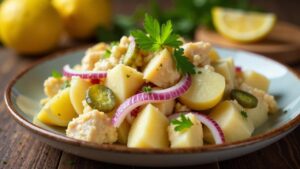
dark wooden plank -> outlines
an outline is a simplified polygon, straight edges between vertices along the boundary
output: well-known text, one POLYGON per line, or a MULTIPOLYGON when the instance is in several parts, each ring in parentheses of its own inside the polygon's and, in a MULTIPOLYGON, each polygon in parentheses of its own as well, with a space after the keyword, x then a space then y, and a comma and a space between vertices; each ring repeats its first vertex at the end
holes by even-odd
POLYGON ((300 167, 300 127, 299 127, 286 137, 282 139, 278 142, 258 151, 242 157, 231 160, 220 162, 220 168, 223 169, 254 169, 252 168, 259 169, 265 169, 269 168, 274 169, 299 169, 300 167))
MULTIPOLYGON (((58 168, 59 169, 97 169, 120 169, 118 168, 127 169, 150 169, 154 167, 143 167, 125 166, 105 163, 91 160, 86 159, 73 155, 63 152, 60 161, 58 168)), ((218 163, 213 163, 209 164, 196 166, 182 167, 171 167, 174 169, 180 169, 178 168, 185 169, 219 169, 219 167, 218 163)))
POLYGON ((35 138, 27 131, 17 124, 8 113, 3 100, 4 89, 9 79, 25 67, 33 61, 33 60, 16 57, 11 51, 7 50, 1 50, 0 54, 1 58, 0 75, 0 118, 0 168, 10 169, 18 169, 25 168, 23 169, 31 168, 29 169, 38 168, 56 168, 61 155, 61 151, 54 149, 49 146, 42 143, 35 138))

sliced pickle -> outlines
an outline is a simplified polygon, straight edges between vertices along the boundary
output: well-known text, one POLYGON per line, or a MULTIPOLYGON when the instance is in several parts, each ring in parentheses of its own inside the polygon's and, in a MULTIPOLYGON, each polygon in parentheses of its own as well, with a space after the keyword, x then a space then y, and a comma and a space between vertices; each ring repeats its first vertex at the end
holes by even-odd
POLYGON ((111 89, 107 88, 108 87, 101 85, 97 84, 92 86, 87 90, 86 99, 86 101, 89 106, 94 109, 105 112, 106 113, 114 109, 116 102, 115 96, 111 89))
POLYGON ((231 98, 231 99, 235 99, 242 107, 247 108, 255 108, 257 106, 258 102, 257 98, 251 94, 247 92, 240 90, 236 89, 232 89, 230 94, 231 98))

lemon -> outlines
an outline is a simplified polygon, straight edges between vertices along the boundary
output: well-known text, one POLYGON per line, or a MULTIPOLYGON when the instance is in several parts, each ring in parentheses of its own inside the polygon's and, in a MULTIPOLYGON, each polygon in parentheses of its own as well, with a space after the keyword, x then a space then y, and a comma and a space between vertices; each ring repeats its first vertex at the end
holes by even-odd
POLYGON ((274 14, 269 13, 249 12, 238 10, 215 7, 212 11, 214 25, 217 31, 224 36, 232 40, 242 42, 251 42, 259 40, 266 36, 270 32, 274 26, 276 18, 274 14))
POLYGON ((67 31, 72 37, 82 39, 87 38, 93 34, 98 26, 110 27, 111 21, 111 0, 53 0, 53 4, 62 17, 64 21, 65 27, 67 31))
POLYGON ((1 38, 4 45, 14 49, 19 53, 28 54, 35 54, 47 51, 54 47, 58 43, 61 32, 63 27, 62 22, 59 15, 48 0, 7 0, 2 3, 0 12, 1 38))

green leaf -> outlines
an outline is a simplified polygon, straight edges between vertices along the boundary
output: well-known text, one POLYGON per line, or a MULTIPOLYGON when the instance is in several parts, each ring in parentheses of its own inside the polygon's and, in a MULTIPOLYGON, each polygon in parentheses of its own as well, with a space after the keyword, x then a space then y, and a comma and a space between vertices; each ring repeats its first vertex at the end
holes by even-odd
POLYGON ((150 93, 152 91, 152 87, 150 86, 144 86, 142 89, 143 92, 150 93))
POLYGON ((165 42, 171 34, 173 30, 172 25, 172 23, 169 19, 166 24, 162 24, 161 31, 161 42, 165 42))
POLYGON ((183 114, 179 114, 181 115, 176 119, 172 120, 171 123, 172 124, 175 126, 175 131, 181 131, 185 129, 190 128, 193 124, 191 120, 183 114))
POLYGON ((145 30, 150 36, 151 37, 155 38, 156 41, 160 41, 160 25, 157 19, 154 19, 151 15, 150 17, 147 13, 145 16, 144 26, 145 30))
POLYGON ((106 49, 104 54, 103 57, 105 58, 109 58, 111 55, 111 51, 108 49, 106 49))
POLYGON ((135 30, 137 31, 133 31, 132 30, 131 35, 134 36, 135 40, 141 49, 151 51, 155 51, 156 47, 153 47, 155 43, 155 40, 149 37, 143 32, 140 30, 135 30))
POLYGON ((175 62, 176 62, 176 67, 178 70, 179 71, 184 74, 186 73, 189 74, 195 74, 196 72, 194 68, 194 65, 189 61, 187 57, 183 56, 183 53, 184 49, 182 48, 178 48, 174 50, 174 54, 173 54, 175 62))
POLYGON ((179 40, 179 36, 175 34, 173 34, 173 26, 171 21, 169 20, 164 24, 160 25, 158 21, 152 17, 146 14, 145 17, 144 25, 146 33, 140 30, 138 30, 131 32, 131 34, 135 39, 136 42, 141 49, 148 51, 155 52, 160 50, 163 48, 167 47, 171 47, 175 48, 173 56, 176 63, 176 66, 179 71, 185 74, 185 73, 190 74, 195 74, 194 66, 187 58, 183 56, 183 49, 178 47, 182 46, 182 41, 179 40))
POLYGON ((240 113, 241 113, 241 114, 244 118, 248 118, 248 116, 247 112, 246 112, 242 110, 240 113))
POLYGON ((59 72, 55 70, 53 70, 52 73, 52 77, 59 79, 62 78, 62 74, 59 72))

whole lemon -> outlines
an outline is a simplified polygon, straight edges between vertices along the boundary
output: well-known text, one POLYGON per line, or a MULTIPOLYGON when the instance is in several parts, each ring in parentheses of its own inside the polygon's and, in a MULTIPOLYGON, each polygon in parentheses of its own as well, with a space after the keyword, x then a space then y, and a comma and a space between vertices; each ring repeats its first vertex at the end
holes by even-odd
POLYGON ((111 0, 53 0, 54 7, 58 10, 64 21, 65 27, 67 31, 72 37, 82 39, 90 37, 95 31, 98 26, 109 27, 111 23, 112 14, 111 11, 111 0))
POLYGON ((63 29, 62 21, 59 15, 55 9, 54 9, 49 0, 7 0, 2 3, 0 14, 1 36, 3 44, 6 46, 14 49, 18 52, 24 54, 35 54, 47 51, 54 47, 58 43, 60 35, 63 29))

